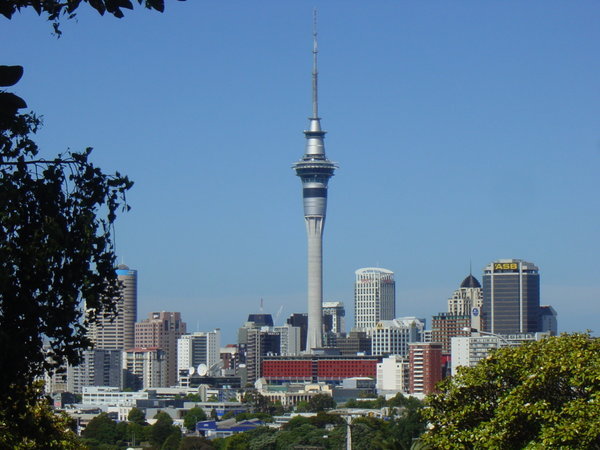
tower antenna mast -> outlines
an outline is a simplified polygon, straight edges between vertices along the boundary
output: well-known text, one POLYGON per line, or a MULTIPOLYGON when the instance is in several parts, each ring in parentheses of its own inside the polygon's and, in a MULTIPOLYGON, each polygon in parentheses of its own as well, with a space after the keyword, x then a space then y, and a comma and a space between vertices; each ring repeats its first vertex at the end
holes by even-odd
POLYGON ((317 17, 317 12, 316 7, 313 11, 313 57, 312 80, 312 100, 313 118, 318 118, 318 58, 317 17))

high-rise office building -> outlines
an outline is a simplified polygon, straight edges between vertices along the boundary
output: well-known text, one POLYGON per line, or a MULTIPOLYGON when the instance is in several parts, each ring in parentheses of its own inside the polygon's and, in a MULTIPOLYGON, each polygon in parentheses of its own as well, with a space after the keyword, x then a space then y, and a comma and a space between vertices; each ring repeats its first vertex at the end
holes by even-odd
POLYGON ((334 174, 337 165, 326 158, 324 144, 325 131, 322 130, 318 113, 318 85, 316 15, 315 18, 315 28, 313 32, 312 106, 312 115, 309 119, 309 129, 303 132, 307 140, 305 155, 293 165, 296 175, 301 178, 303 190, 303 202, 308 244, 308 326, 306 350, 310 352, 315 348, 322 348, 322 302, 323 294, 322 271, 322 238, 326 215, 328 184, 329 180, 334 174))
POLYGON ((178 312, 168 312, 162 311, 149 313, 148 318, 135 324, 135 348, 141 348, 156 347, 164 351, 165 362, 167 373, 167 385, 174 386, 177 382, 177 340, 186 333, 186 325, 181 319, 181 314, 178 312))
POLYGON ((127 350, 134 347, 134 335, 135 323, 137 319, 137 270, 132 270, 127 266, 122 264, 117 267, 116 271, 118 280, 122 283, 122 295, 117 301, 117 312, 116 316, 99 316, 96 322, 92 324, 89 329, 89 335, 95 349, 106 349, 127 350))
POLYGON ((207 370, 212 367, 220 361, 221 337, 221 332, 218 328, 210 332, 196 332, 191 334, 183 335, 177 340, 177 359, 178 381, 189 376, 189 370, 193 367, 195 372, 199 365, 204 365, 207 370))
POLYGON ((539 331, 540 301, 540 278, 537 265, 518 259, 501 259, 491 263, 484 268, 483 283, 482 325, 484 331, 499 334, 509 334, 535 332, 539 331))
POLYGON ((394 275, 392 271, 380 268, 363 268, 355 271, 355 328, 363 330, 373 329, 380 320, 392 320, 395 316, 395 286, 394 275))

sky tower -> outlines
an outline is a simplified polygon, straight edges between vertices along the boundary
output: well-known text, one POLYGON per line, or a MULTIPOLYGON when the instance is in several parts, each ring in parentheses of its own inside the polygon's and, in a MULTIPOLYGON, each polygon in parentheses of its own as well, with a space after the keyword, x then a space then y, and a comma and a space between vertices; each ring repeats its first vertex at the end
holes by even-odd
POLYGON ((312 101, 312 115, 309 119, 309 129, 303 132, 307 140, 305 155, 292 166, 302 181, 304 212, 308 241, 308 327, 306 351, 310 352, 315 348, 322 348, 322 300, 323 296, 322 279, 322 237, 326 214, 328 181, 332 177, 337 166, 326 158, 324 146, 324 137, 326 132, 322 130, 318 113, 318 70, 317 59, 318 53, 316 19, 316 10, 314 13, 313 36, 312 101))

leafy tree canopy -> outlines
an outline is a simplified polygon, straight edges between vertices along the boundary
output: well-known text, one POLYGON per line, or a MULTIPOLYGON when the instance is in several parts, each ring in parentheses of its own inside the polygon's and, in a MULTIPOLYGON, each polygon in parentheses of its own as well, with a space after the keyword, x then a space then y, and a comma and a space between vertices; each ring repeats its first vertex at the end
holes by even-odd
MULTIPOLYGON (((53 21, 53 25, 56 33, 60 35, 59 26, 59 22, 62 17, 74 18, 81 3, 86 3, 102 15, 106 13, 110 14, 118 18, 124 18, 123 9, 133 10, 133 4, 132 0, 2 0, 0 3, 0 13, 7 18, 11 19, 15 13, 27 8, 33 8, 39 16, 46 16, 48 20, 53 21)), ((137 0, 138 4, 143 5, 147 8, 162 12, 164 11, 164 0, 137 0)))
POLYGON ((152 443, 160 447, 166 441, 169 436, 173 434, 180 433, 179 428, 173 424, 172 418, 166 412, 159 411, 155 417, 158 420, 151 426, 151 437, 152 443))
POLYGON ((74 426, 73 420, 64 413, 58 414, 54 413, 44 398, 40 396, 42 389, 42 382, 37 382, 26 388, 27 392, 21 394, 21 398, 26 399, 27 403, 27 408, 18 411, 10 406, 0 409, 0 449, 35 449, 39 448, 52 449, 81 449, 81 444, 77 436, 72 430, 74 426), (13 425, 16 414, 20 414, 19 420, 20 426, 17 431, 13 425))
POLYGON ((145 414, 141 409, 134 407, 130 410, 130 411, 128 415, 128 421, 134 423, 136 423, 140 425, 146 425, 145 414))
POLYGON ((82 433, 83 437, 96 443, 112 444, 117 440, 116 422, 105 413, 101 413, 90 421, 82 433))
POLYGON ((316 394, 309 399, 308 406, 310 411, 314 412, 318 412, 326 410, 335 408, 336 404, 332 396, 325 394, 316 394))
POLYGON ((187 436, 182 439, 179 445, 179 450, 209 450, 215 448, 209 440, 203 437, 197 436, 187 436))
POLYGON ((197 422, 206 420, 207 416, 204 410, 200 407, 194 407, 187 412, 184 417, 184 426, 191 432, 196 430, 196 426, 197 422))
POLYGON ((423 442, 435 448, 600 448, 600 339, 592 337, 588 334, 565 334, 520 346, 498 350, 472 368, 462 368, 454 378, 445 380, 440 387, 440 393, 430 396, 426 402, 428 407, 423 409, 424 416, 431 424, 432 428, 422 436, 423 442))

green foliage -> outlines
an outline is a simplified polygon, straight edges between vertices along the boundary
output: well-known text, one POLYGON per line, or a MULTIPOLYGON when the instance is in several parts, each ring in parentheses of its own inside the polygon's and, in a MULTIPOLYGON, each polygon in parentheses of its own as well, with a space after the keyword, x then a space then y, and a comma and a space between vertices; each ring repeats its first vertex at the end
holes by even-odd
POLYGON ((201 402, 202 400, 199 394, 187 394, 184 398, 185 401, 192 402, 201 402))
POLYGON ((196 430, 196 422, 203 421, 207 419, 207 415, 201 407, 194 407, 187 412, 184 417, 184 425, 187 430, 192 432, 196 430))
POLYGON ((145 414, 141 409, 134 407, 130 410, 130 411, 128 415, 128 421, 132 423, 135 423, 141 425, 146 425, 145 414))
POLYGON ((49 405, 41 396, 42 382, 36 382, 22 392, 18 392, 20 403, 25 407, 14 408, 10 407, 0 409, 0 449, 36 449, 40 448, 49 449, 81 449, 82 445, 78 438, 72 430, 72 419, 65 414, 54 414, 49 405), (15 429, 15 417, 17 413, 22 414, 19 418, 19 428, 15 429))
POLYGON ((85 438, 85 441, 91 444, 114 444, 117 440, 117 436, 116 422, 105 413, 101 413, 90 421, 82 433, 82 437, 85 438))
POLYGON ((323 411, 327 409, 331 409, 335 408, 336 404, 332 396, 325 394, 319 394, 312 396, 309 400, 309 410, 312 412, 318 412, 323 411))
POLYGON ((346 422, 338 415, 328 414, 323 411, 317 413, 317 415, 312 417, 308 418, 310 424, 316 427, 320 428, 324 428, 329 425, 342 425, 346 422))
POLYGON ((335 408, 336 404, 331 395, 323 394, 317 394, 309 399, 309 401, 301 401, 296 404, 295 409, 296 412, 316 412, 323 411, 327 409, 335 408))
POLYGON ((188 437, 183 437, 179 445, 179 450, 210 450, 216 448, 211 442, 211 441, 203 437, 197 436, 186 436, 188 437))
POLYGON ((309 401, 300 401, 296 404, 295 409, 295 411, 300 413, 305 412, 310 412, 310 406, 308 402, 309 401))
POLYGON ((380 409, 388 404, 384 397, 380 396, 370 400, 361 400, 351 399, 346 402, 344 406, 347 408, 353 408, 376 409, 380 409))
POLYGON ((427 407, 423 411, 425 418, 431 422, 432 427, 421 439, 433 448, 600 448, 600 340, 587 334, 564 334, 558 337, 553 337, 515 347, 498 350, 474 367, 460 369, 457 375, 441 384, 439 394, 434 394, 427 399, 427 407))
POLYGON ((139 443, 149 441, 151 437, 150 435, 151 433, 152 427, 147 424, 148 423, 141 424, 133 422, 128 423, 126 438, 124 440, 128 442, 139 444, 139 443))
POLYGON ((178 428, 177 430, 171 433, 164 442, 162 446, 161 445, 161 450, 178 450, 182 437, 181 438, 181 433, 178 428))
POLYGON ((278 410, 277 406, 269 401, 268 399, 258 392, 254 390, 247 390, 242 398, 242 402, 249 404, 253 412, 259 412, 268 414, 272 415, 278 410))
POLYGON ((151 427, 150 436, 151 442, 155 445, 161 447, 170 435, 176 433, 180 433, 179 428, 173 424, 172 418, 165 412, 159 411, 155 417, 157 420, 151 427))

